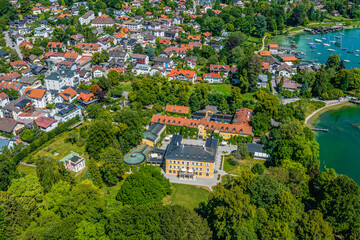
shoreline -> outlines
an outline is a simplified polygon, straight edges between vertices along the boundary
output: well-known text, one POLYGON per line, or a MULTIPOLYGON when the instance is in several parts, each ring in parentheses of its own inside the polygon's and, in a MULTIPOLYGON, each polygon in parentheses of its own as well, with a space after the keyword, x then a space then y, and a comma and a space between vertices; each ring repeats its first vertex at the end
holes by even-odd
POLYGON ((343 101, 341 101, 336 103, 327 105, 319 109, 318 109, 306 117, 305 120, 304 125, 310 127, 314 127, 314 126, 313 122, 309 121, 311 120, 318 115, 329 110, 334 107, 341 105, 348 104, 350 104, 351 103, 347 100, 343 101))
MULTIPOLYGON (((360 27, 360 25, 352 25, 346 26, 342 25, 342 26, 344 30, 359 29, 360 27)), ((306 27, 304 27, 305 28, 297 31, 294 31, 289 33, 288 36, 294 36, 298 34, 304 33, 306 31, 304 31, 306 27)), ((317 35, 319 34, 315 34, 313 35, 317 35)), ((308 27, 311 28, 311 27, 312 26, 308 27)), ((324 23, 319 23, 322 24, 324 23)), ((326 24, 325 22, 324 24, 326 24)), ((302 27, 304 26, 300 26, 302 27)))

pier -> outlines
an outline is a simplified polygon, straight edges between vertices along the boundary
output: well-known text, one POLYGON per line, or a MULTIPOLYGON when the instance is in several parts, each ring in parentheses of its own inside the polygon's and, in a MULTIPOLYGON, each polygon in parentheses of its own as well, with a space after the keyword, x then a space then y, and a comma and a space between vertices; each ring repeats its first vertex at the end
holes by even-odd
POLYGON ((327 132, 330 130, 326 129, 314 128, 311 128, 311 130, 321 132, 327 132))
POLYGON ((356 104, 360 104, 360 99, 350 99, 349 102, 356 104))

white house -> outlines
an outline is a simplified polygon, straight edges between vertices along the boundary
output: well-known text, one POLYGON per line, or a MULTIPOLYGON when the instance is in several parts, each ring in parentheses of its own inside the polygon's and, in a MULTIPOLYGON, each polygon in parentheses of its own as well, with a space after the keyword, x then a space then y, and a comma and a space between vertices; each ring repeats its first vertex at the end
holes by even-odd
POLYGON ((0 95, 0 106, 3 107, 8 104, 10 103, 9 97, 5 92, 1 92, 0 95))
POLYGON ((36 29, 35 27, 35 32, 34 36, 38 37, 42 37, 47 38, 49 37, 47 29, 44 27, 37 27, 36 29))
POLYGON ((93 67, 92 70, 93 77, 95 78, 104 76, 105 71, 106 70, 101 67, 97 65, 93 67))
POLYGON ((208 82, 209 83, 221 83, 222 81, 221 75, 220 74, 210 73, 204 73, 203 76, 203 80, 208 82))
POLYGON ((74 152, 71 152, 70 154, 66 156, 62 159, 59 161, 62 162, 64 164, 65 168, 69 170, 74 172, 78 172, 84 169, 85 167, 85 159, 78 154, 74 152))
POLYGON ((58 126, 58 121, 52 118, 46 117, 40 117, 35 120, 36 124, 40 127, 40 129, 46 132, 48 132, 54 129, 58 126))
POLYGON ((63 103, 56 103, 52 113, 54 119, 60 122, 65 122, 77 116, 80 116, 81 118, 81 109, 76 106, 75 104, 63 103))
POLYGON ((286 64, 281 65, 278 69, 278 73, 281 77, 282 76, 289 78, 292 76, 293 72, 291 66, 289 66, 289 65, 285 63, 286 64))
POLYGON ((62 88, 66 86, 71 87, 76 87, 80 84, 79 77, 79 73, 76 71, 63 70, 61 71, 52 72, 52 73, 45 77, 45 85, 47 90, 56 90, 60 92, 62 88))
POLYGON ((34 89, 28 88, 24 90, 24 95, 26 95, 32 100, 35 107, 40 108, 45 108, 51 98, 51 93, 46 91, 45 89, 34 89))
POLYGON ((144 75, 149 73, 150 69, 151 69, 150 65, 146 64, 138 64, 132 69, 132 73, 137 75, 144 74, 144 75))
POLYGON ((93 11, 90 11, 86 12, 83 16, 82 15, 79 19, 80 24, 82 25, 86 25, 90 24, 93 19, 95 19, 95 15, 93 11))

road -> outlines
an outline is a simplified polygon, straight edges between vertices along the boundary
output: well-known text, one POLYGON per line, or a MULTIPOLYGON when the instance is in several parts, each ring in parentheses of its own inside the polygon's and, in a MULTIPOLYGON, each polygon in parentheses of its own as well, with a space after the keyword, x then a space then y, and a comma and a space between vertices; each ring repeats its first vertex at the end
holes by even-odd
POLYGON ((20 162, 21 165, 23 165, 31 167, 37 167, 37 166, 32 164, 28 164, 24 162, 20 162))
POLYGON ((8 31, 5 31, 4 33, 6 42, 6 46, 7 46, 12 49, 15 49, 17 53, 21 60, 22 58, 23 60, 23 56, 18 45, 13 42, 12 41, 9 36, 8 31), (16 47, 12 47, 13 43, 15 46, 16 47))

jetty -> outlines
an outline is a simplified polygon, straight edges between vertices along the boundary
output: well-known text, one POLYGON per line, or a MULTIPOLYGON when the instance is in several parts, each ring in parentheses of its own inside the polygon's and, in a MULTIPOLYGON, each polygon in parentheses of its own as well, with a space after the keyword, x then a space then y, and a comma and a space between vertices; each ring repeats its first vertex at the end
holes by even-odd
POLYGON ((313 34, 319 34, 331 32, 343 30, 343 26, 337 25, 338 26, 321 27, 314 27, 311 29, 307 28, 303 31, 309 32, 313 34))
POLYGON ((356 99, 350 99, 349 102, 356 104, 360 104, 360 99, 358 98, 356 99))
POLYGON ((316 128, 311 128, 311 130, 321 132, 327 132, 330 130, 326 129, 316 128))

